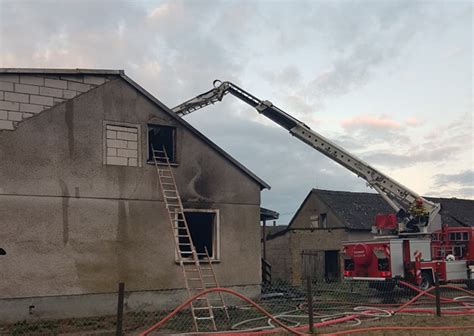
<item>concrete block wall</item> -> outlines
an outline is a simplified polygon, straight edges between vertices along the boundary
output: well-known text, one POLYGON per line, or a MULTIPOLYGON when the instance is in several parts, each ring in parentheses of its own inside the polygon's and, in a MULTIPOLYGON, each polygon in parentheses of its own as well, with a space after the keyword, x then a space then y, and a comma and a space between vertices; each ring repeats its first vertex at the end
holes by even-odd
POLYGON ((27 74, 0 74, 0 130, 14 130, 22 121, 35 115, 49 108, 90 90, 97 86, 102 84, 109 80, 107 76, 87 75, 83 75, 51 76, 27 74))
POLYGON ((107 123, 105 126, 105 164, 110 165, 131 166, 138 167, 140 163, 139 158, 139 125, 132 126, 116 125, 112 123, 107 123))

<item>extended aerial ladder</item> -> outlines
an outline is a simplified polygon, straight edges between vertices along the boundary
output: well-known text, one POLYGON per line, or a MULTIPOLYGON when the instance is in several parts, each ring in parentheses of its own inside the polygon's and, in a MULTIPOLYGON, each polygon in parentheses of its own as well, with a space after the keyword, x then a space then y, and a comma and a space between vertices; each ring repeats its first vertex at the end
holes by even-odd
POLYGON ((214 88, 171 109, 180 117, 222 100, 225 95, 229 93, 253 107, 260 113, 286 129, 294 136, 354 173, 365 180, 369 186, 378 192, 382 197, 395 211, 399 219, 398 234, 411 234, 407 228, 407 224, 413 223, 414 216, 409 209, 421 200, 427 214, 424 219, 415 223, 416 232, 424 234, 441 229, 440 205, 423 198, 418 194, 391 178, 345 150, 341 147, 313 130, 307 125, 275 106, 267 100, 261 100, 230 82, 223 82, 216 80, 214 84, 214 88))

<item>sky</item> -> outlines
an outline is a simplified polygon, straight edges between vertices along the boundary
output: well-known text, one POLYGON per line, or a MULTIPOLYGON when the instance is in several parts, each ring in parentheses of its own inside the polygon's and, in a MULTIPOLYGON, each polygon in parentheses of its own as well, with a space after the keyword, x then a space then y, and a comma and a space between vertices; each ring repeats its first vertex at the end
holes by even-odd
MULTIPOLYGON (((102 68, 121 69, 170 108, 211 88, 214 79, 231 81, 263 100, 269 100, 274 104, 406 186, 422 195, 441 197, 474 198, 473 73, 473 3, 469 1, 221 1, 202 0, 176 1, 66 0, 0 0, 0 67, 102 68)), ((261 116, 249 106, 229 95, 221 103, 198 111, 186 117, 187 121, 270 185, 272 190, 262 190, 262 206, 280 212, 279 224, 287 224, 311 188, 334 190, 373 192, 364 181, 290 135, 282 128, 261 116)))

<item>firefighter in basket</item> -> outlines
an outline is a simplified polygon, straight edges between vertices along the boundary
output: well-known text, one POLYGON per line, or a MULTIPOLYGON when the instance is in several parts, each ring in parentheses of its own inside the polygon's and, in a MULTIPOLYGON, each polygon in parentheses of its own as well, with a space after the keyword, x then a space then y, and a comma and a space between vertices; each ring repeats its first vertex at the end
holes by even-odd
POLYGON ((423 198, 418 197, 412 205, 409 210, 411 217, 410 221, 406 225, 407 229, 412 232, 418 232, 420 231, 418 226, 423 225, 427 225, 429 218, 429 213, 426 209, 423 204, 423 198))

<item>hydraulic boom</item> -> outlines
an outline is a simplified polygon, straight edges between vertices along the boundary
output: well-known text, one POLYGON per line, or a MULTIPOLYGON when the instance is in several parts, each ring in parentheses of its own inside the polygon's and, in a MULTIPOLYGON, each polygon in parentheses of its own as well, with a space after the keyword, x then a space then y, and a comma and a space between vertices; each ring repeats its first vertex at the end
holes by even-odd
POLYGON ((441 220, 439 215, 440 205, 425 199, 413 191, 394 180, 321 135, 302 122, 283 111, 266 100, 260 100, 231 82, 223 82, 216 80, 214 84, 214 88, 183 103, 172 109, 177 115, 182 116, 222 100, 225 95, 229 93, 255 108, 257 111, 286 129, 294 136, 354 173, 365 180, 369 186, 376 190, 396 212, 399 219, 399 233, 410 232, 430 233, 441 228, 441 220), (418 212, 416 206, 419 206, 418 212))

